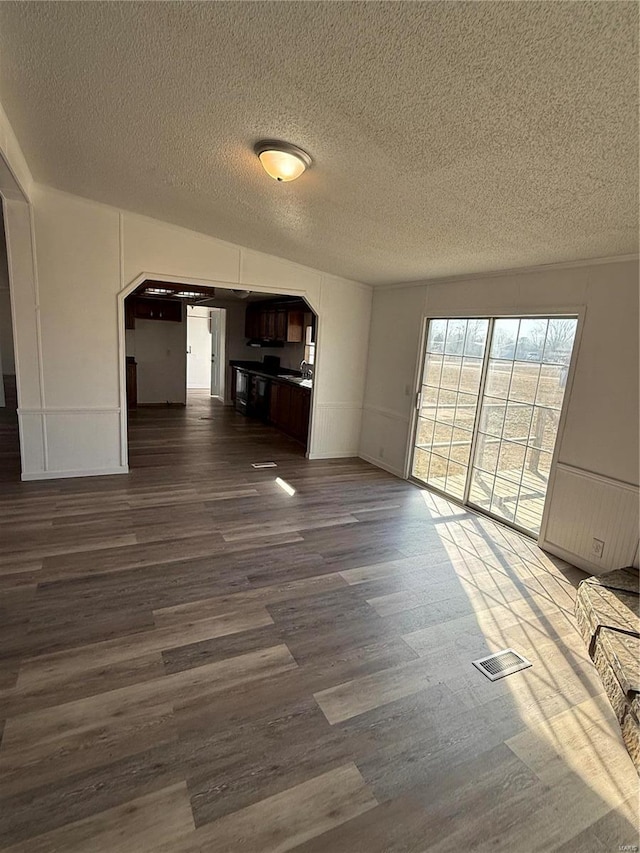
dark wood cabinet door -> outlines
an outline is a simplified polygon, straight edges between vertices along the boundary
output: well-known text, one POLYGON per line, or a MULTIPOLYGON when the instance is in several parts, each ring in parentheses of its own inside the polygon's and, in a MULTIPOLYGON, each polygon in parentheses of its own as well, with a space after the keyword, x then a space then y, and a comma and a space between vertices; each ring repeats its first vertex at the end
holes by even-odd
POLYGON ((250 305, 246 307, 245 322, 245 336, 250 339, 256 339, 260 337, 260 311, 255 307, 250 305))
POLYGON ((292 389, 290 412, 290 435, 306 445, 309 419, 310 403, 310 395, 307 390, 298 388, 292 389))
POLYGON ((182 305, 178 300, 158 299, 136 298, 134 304, 133 311, 135 318, 141 319, 158 320, 177 322, 182 322, 182 305))
POLYGON ((276 313, 276 323, 275 336, 276 340, 284 342, 288 341, 288 313, 286 309, 278 309, 276 313))
POLYGON ((287 333, 286 342, 292 342, 299 343, 303 341, 304 329, 304 315, 302 311, 288 311, 287 321, 287 333))
POLYGON ((285 384, 279 384, 278 402, 277 411, 277 418, 276 425, 285 432, 289 432, 291 423, 291 394, 292 390, 290 386, 285 384))

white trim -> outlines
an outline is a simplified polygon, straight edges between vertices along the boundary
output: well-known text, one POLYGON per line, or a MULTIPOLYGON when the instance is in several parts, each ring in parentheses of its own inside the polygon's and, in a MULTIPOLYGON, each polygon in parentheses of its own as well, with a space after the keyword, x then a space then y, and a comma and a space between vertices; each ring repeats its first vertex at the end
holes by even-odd
POLYGON ((392 466, 377 458, 361 452, 359 454, 359 458, 366 462, 375 466, 401 479, 406 479, 400 470, 392 466))
POLYGON ((636 493, 640 492, 640 486, 624 481, 594 472, 562 462, 558 462, 556 466, 557 470, 562 470, 591 480, 609 485, 613 484, 616 487, 636 493))
POLYGON ((18 415, 30 415, 39 414, 43 415, 56 414, 117 414, 121 412, 120 407, 50 407, 46 408, 17 408, 18 415))
POLYGON ((308 453, 307 458, 311 460, 319 460, 345 458, 360 458, 357 450, 352 451, 332 451, 316 453, 308 453))
POLYGON ((48 471, 28 473, 24 473, 20 476, 22 481, 30 481, 69 478, 74 478, 100 476, 104 476, 129 473, 128 466, 119 466, 115 467, 102 469, 89 469, 70 471, 65 470, 61 471, 48 471))
POLYGON ((390 419, 399 421, 406 424, 410 421, 411 417, 409 413, 402 413, 395 410, 364 403, 363 407, 363 411, 370 412, 390 419))
POLYGON ((552 542, 538 540, 538 547, 542 550, 551 554, 580 569, 590 575, 600 575, 611 570, 607 568, 593 563, 577 554, 568 551, 552 542))
POLYGON ((339 402, 323 402, 325 401, 316 403, 318 408, 345 409, 356 410, 360 410, 364 407, 361 403, 339 402))
POLYGON ((640 255, 632 253, 616 256, 609 256, 583 259, 574 261, 558 262, 522 267, 500 269, 492 271, 450 275, 410 281, 373 285, 373 290, 390 290, 398 288, 411 288, 437 284, 463 283, 463 282, 527 274, 531 274, 562 269, 571 269, 591 266, 630 262, 640 260, 640 255))

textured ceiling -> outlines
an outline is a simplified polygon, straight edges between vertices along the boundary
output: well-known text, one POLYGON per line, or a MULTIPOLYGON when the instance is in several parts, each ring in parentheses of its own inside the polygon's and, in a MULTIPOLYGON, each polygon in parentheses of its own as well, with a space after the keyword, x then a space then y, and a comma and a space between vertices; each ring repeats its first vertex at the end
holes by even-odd
POLYGON ((0 2, 0 96, 37 181, 332 272, 374 284, 628 253, 637 251, 637 6, 636 2, 368 2, 102 3, 0 2), (295 183, 277 184, 264 174, 251 147, 261 137, 282 138, 303 147, 314 158, 314 167, 295 183))

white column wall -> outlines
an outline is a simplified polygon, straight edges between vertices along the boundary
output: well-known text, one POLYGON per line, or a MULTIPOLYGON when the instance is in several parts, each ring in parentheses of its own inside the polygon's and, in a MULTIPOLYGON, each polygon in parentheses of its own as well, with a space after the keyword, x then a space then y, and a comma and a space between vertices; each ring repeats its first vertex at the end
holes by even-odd
POLYGON ((313 427, 309 455, 320 458, 358 455, 371 303, 371 289, 359 283, 335 277, 183 229, 36 185, 32 189, 38 302, 35 296, 19 310, 18 329, 28 332, 24 337, 39 342, 40 352, 25 358, 19 372, 24 391, 20 403, 20 421, 29 436, 24 448, 23 478, 32 479, 114 473, 127 471, 124 395, 124 339, 119 336, 118 315, 124 296, 145 276, 300 295, 308 300, 320 314, 313 427), (39 314, 40 332, 35 328, 39 314))

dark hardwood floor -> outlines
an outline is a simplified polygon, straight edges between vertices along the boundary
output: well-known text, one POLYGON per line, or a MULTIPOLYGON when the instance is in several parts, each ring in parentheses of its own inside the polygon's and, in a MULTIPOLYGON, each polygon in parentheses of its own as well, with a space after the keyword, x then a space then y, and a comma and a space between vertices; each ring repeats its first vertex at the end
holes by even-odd
POLYGON ((186 409, 138 409, 130 419, 130 475, 20 484, 11 452, 3 451, 0 490, 0 735, 0 850, 48 853, 287 851, 329 853, 479 850, 532 851, 613 851, 638 842, 637 813, 638 780, 603 690, 574 626, 573 603, 581 572, 547 557, 533 542, 356 459, 309 462, 294 442, 195 393, 186 409), (471 665, 472 659, 511 645, 533 661, 533 667, 492 684, 471 665), (275 460, 278 469, 254 470, 250 463, 275 460), (291 497, 274 482, 277 475, 296 488, 291 497))

